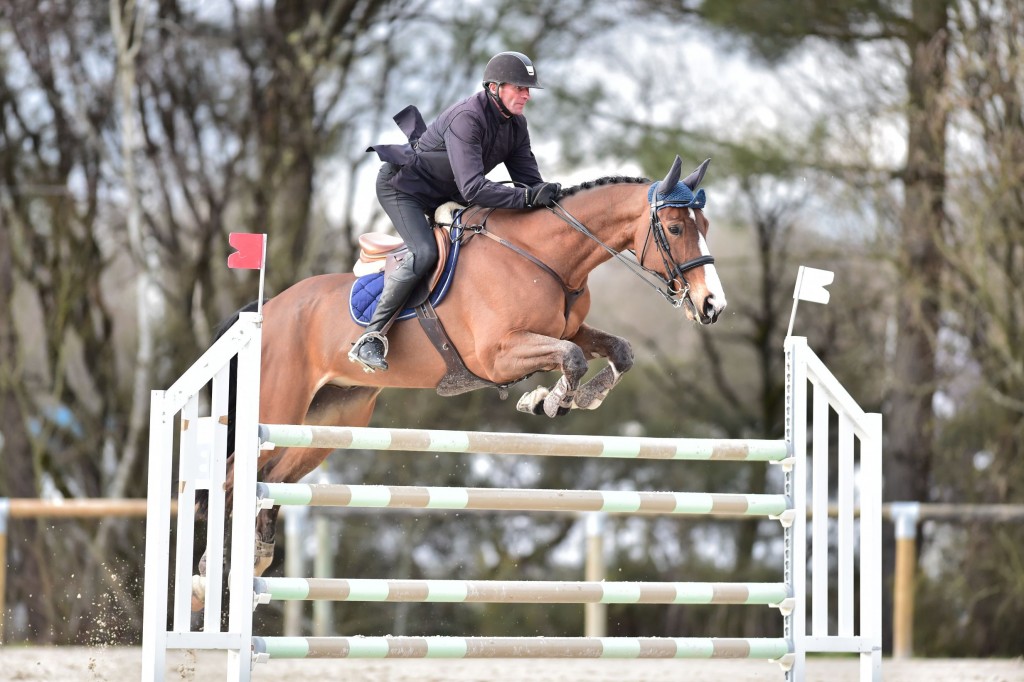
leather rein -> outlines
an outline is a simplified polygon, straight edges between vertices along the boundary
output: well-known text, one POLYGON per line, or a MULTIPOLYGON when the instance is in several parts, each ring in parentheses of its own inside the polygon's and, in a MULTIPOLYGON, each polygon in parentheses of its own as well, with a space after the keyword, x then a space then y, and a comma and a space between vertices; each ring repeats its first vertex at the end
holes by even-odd
MULTIPOLYGON (((602 241, 583 224, 556 201, 549 210, 577 231, 601 246, 647 284, 656 290, 676 309, 685 303, 695 310, 695 305, 689 296, 690 286, 684 273, 700 266, 713 264, 716 260, 710 255, 704 255, 679 263, 673 257, 665 230, 659 215, 660 208, 675 205, 673 201, 658 199, 656 191, 650 205, 650 225, 643 249, 638 257, 631 249, 632 258, 627 257, 602 241), (643 265, 642 261, 651 240, 662 260, 666 275, 643 265), (665 289, 651 281, 651 277, 656 278, 665 289)), ((466 225, 460 221, 452 227, 452 240, 461 239, 465 230, 488 237, 532 262, 549 274, 561 287, 565 295, 564 315, 567 321, 572 307, 586 288, 571 289, 556 271, 534 255, 503 238, 491 233, 486 227, 487 220, 495 208, 484 209, 483 219, 477 224, 466 225)))
POLYGON ((534 255, 503 238, 496 235, 486 229, 486 222, 495 208, 485 209, 483 218, 479 224, 466 225, 461 223, 452 226, 452 241, 463 238, 461 232, 468 229, 472 232, 489 238, 529 260, 549 274, 561 287, 565 296, 564 317, 568 321, 572 306, 585 290, 585 286, 577 289, 570 288, 556 271, 534 255))

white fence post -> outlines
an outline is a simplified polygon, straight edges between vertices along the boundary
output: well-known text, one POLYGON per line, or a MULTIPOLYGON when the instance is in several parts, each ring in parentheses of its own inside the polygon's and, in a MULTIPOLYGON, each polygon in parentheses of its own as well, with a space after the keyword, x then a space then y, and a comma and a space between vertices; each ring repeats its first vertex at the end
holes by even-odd
POLYGON ((213 649, 228 651, 227 677, 231 680, 249 681, 252 667, 252 590, 256 507, 255 484, 259 448, 258 429, 262 315, 243 312, 236 323, 222 336, 166 391, 152 391, 151 400, 143 635, 142 682, 165 679, 167 649, 213 649), (224 458, 227 428, 229 365, 238 356, 234 492, 228 632, 220 630, 224 515, 224 458), (209 487, 206 620, 201 632, 191 631, 193 534, 195 491, 209 487), (200 446, 210 446, 208 437, 201 442, 200 429, 199 396, 212 383, 210 417, 213 421, 213 452, 207 472, 200 467, 200 446), (179 503, 173 584, 169 571, 171 559, 171 493, 178 493, 179 503), (174 426, 180 414, 178 491, 173 491, 174 426), (172 594, 173 628, 168 631, 168 594, 172 594))
POLYGON ((807 536, 806 512, 807 506, 807 478, 806 415, 807 397, 806 340, 801 337, 788 337, 786 344, 786 427, 785 439, 790 446, 791 460, 785 467, 785 494, 792 500, 793 520, 784 530, 785 560, 784 572, 786 584, 793 589, 793 610, 784 618, 784 635, 791 645, 794 654, 792 666, 785 675, 789 682, 801 682, 805 679, 807 564, 806 554, 807 536))

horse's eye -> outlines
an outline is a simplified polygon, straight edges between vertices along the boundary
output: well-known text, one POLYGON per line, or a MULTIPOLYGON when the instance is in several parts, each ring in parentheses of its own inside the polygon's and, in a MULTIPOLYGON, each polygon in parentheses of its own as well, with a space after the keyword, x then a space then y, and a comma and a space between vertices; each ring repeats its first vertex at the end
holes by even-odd
POLYGON ((671 235, 677 236, 681 234, 682 230, 682 226, 678 224, 671 224, 667 227, 671 235))

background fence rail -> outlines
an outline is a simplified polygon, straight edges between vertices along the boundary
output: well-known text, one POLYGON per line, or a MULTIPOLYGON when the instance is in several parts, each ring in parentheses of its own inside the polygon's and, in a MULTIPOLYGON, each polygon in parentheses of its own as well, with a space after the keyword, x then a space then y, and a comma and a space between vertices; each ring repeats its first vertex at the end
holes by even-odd
MULTIPOLYGON (((894 612, 892 618, 893 658, 909 658, 912 654, 913 630, 913 596, 916 571, 916 551, 917 529, 921 522, 931 520, 951 523, 976 521, 1003 522, 1024 520, 1024 504, 972 504, 894 502, 883 504, 883 515, 889 520, 903 525, 897 531, 897 547, 895 577, 893 592, 894 612)), ((0 645, 5 642, 6 605, 7 549, 10 519, 36 519, 83 520, 116 517, 145 517, 147 500, 143 498, 98 498, 63 500, 32 498, 0 498, 0 645)), ((603 573, 590 564, 601 552, 587 551, 586 579, 603 573)), ((176 513, 176 503, 172 503, 172 513, 176 513)))

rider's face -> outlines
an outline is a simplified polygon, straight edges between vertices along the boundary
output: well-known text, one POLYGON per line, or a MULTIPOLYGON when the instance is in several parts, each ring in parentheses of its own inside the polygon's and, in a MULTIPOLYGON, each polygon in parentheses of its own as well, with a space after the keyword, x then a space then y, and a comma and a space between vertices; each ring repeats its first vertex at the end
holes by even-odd
POLYGON ((531 96, 530 87, 523 87, 505 83, 497 87, 497 94, 499 98, 510 112, 514 115, 522 114, 525 106, 531 96))

